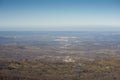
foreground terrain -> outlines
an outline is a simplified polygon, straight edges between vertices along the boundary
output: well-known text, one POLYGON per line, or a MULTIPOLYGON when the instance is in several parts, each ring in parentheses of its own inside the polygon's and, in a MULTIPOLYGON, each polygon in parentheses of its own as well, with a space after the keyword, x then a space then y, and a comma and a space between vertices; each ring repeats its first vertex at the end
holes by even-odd
POLYGON ((73 62, 68 63, 64 62, 48 62, 40 60, 13 60, 5 59, 7 60, 0 59, 0 80, 120 80, 120 75, 119 77, 120 71, 120 56, 114 57, 116 56, 112 56, 112 57, 100 59, 92 60, 94 59, 86 60, 82 60, 72 63, 73 62))

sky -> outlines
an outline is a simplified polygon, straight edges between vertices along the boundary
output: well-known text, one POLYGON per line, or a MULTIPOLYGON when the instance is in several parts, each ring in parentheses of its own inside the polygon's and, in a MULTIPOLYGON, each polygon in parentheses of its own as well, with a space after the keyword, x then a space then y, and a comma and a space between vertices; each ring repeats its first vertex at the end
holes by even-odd
POLYGON ((85 27, 89 28, 91 27, 100 28, 101 26, 114 27, 120 27, 120 0, 0 0, 0 30, 24 29, 59 29, 77 29, 85 27))

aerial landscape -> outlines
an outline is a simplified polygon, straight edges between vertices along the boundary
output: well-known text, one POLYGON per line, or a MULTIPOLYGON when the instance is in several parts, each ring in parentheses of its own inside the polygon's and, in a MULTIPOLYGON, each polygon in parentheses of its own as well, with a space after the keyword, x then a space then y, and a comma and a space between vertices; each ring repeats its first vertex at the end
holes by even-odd
POLYGON ((0 80, 120 80, 120 15, 119 17, 120 11, 120 0, 0 0, 0 80))

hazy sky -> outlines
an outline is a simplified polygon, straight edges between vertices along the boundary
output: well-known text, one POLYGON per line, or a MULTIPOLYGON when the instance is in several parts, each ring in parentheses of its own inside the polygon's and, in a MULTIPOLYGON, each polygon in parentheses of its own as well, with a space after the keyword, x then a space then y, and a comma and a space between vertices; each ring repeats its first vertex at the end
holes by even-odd
POLYGON ((41 28, 45 27, 50 28, 54 26, 54 27, 58 28, 67 26, 69 28, 68 26, 80 26, 78 27, 85 26, 120 26, 120 0, 0 0, 0 29, 5 28, 11 27, 18 28, 41 28))

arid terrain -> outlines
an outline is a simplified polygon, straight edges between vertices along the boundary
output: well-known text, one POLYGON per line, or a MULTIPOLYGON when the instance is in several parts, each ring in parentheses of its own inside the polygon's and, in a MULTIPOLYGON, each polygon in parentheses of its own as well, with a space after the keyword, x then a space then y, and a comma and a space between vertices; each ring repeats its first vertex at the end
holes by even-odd
POLYGON ((120 40, 119 35, 120 37, 120 32, 111 32, 113 31, 107 32, 56 32, 10 32, 2 31, 4 32, 0 32, 0 80, 120 80, 120 75, 119 77, 120 71, 120 49, 120 40))

